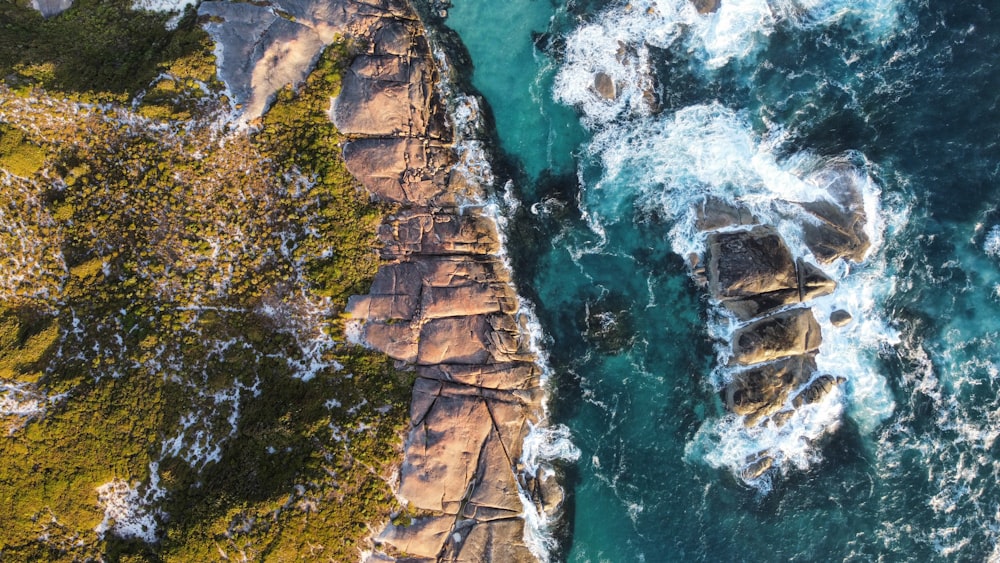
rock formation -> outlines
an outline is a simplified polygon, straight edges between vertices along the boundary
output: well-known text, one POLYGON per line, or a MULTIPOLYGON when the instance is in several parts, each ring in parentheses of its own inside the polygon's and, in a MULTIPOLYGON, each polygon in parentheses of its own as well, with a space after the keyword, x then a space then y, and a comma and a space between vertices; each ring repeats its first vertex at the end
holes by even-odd
MULTIPOLYGON (((712 300, 734 317, 738 325, 731 338, 728 360, 732 374, 722 393, 727 410, 741 416, 746 426, 769 425, 783 426, 798 409, 818 402, 846 380, 842 377, 818 373, 816 360, 822 341, 821 329, 807 302, 835 292, 837 285, 819 267, 800 258, 795 259, 777 229, 760 223, 747 209, 708 197, 695 212, 695 226, 706 234, 706 256, 691 256, 693 274, 706 286, 712 300)), ((833 167, 816 176, 817 183, 826 190, 827 198, 797 203, 805 212, 800 221, 805 245, 820 262, 830 262, 839 259, 862 261, 870 243, 864 231, 866 218, 861 193, 854 174, 843 168, 833 167)), ((739 476, 746 481, 758 480, 774 466, 775 459, 765 450, 747 458, 739 476)), ((838 309, 829 316, 832 326, 844 326, 853 320, 848 312, 838 309)))
MULTIPOLYGON (((456 170, 455 138, 438 85, 441 78, 420 21, 402 1, 371 0, 352 3, 371 20, 359 37, 367 47, 351 64, 331 113, 339 130, 351 139, 342 149, 347 167, 375 198, 398 206, 378 231, 386 264, 379 269, 368 294, 351 298, 346 310, 360 341, 414 367, 417 373, 411 408, 411 423, 399 478, 399 496, 406 501, 409 519, 398 518, 377 536, 387 555, 413 561, 527 561, 536 559, 525 545, 520 492, 541 481, 519 472, 522 444, 531 424, 537 424, 540 411, 539 365, 531 349, 508 268, 499 256, 501 246, 496 223, 482 211, 487 187, 456 170)), ((544 496, 562 498, 550 482, 544 496)))

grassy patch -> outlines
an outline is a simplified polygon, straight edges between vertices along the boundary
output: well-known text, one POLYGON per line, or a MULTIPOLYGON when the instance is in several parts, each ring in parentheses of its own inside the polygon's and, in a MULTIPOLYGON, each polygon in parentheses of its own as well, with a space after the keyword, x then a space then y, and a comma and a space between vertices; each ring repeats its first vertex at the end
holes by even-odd
POLYGON ((384 478, 397 459, 413 380, 383 356, 339 343, 336 321, 350 294, 365 291, 377 267, 374 230, 387 209, 374 204, 345 170, 339 151, 340 136, 326 117, 330 97, 336 93, 350 46, 332 46, 300 91, 285 89, 255 135, 233 134, 220 143, 216 132, 196 118, 214 97, 210 50, 203 34, 151 30, 139 48, 129 51, 140 24, 162 26, 160 16, 108 11, 124 4, 83 0, 67 13, 46 22, 6 5, 10 34, 0 34, 0 72, 13 71, 19 81, 102 96, 130 96, 162 73, 127 120, 122 106, 93 111, 37 92, 48 104, 25 104, 0 131, 4 147, 37 146, 45 173, 63 182, 0 183, 0 193, 40 203, 21 228, 43 240, 47 262, 30 254, 38 249, 21 246, 10 264, 40 264, 37 278, 54 280, 45 292, 27 298, 0 294, 0 377, 31 385, 45 403, 45 413, 0 442, 0 560, 206 561, 222 558, 356 560, 368 524, 386 519, 395 505, 384 478), (96 488, 119 479, 143 494, 158 526, 158 544, 94 531, 105 515, 96 488), (103 50, 126 50, 106 66, 73 69, 64 39, 43 45, 46 36, 71 21, 105 28, 104 36, 80 47, 90 59, 103 50), (142 116, 170 125, 149 127, 142 116), (16 44, 25 51, 14 61, 16 44))

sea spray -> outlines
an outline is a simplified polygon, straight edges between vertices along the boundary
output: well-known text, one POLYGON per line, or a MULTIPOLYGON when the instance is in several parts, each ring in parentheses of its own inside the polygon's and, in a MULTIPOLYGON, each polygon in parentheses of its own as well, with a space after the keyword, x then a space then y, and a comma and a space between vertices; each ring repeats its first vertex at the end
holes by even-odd
MULTIPOLYGON (((878 255, 886 222, 879 205, 880 190, 865 170, 869 167, 862 154, 852 153, 823 158, 803 150, 786 156, 775 149, 786 144, 782 129, 756 135, 745 116, 717 104, 686 107, 671 116, 639 119, 610 125, 595 135, 588 150, 601 164, 602 176, 586 189, 581 206, 597 224, 613 223, 626 216, 631 205, 668 218, 670 244, 679 256, 704 256, 706 236, 697 226, 697 210, 709 198, 749 211, 758 222, 776 227, 795 256, 819 264, 806 242, 802 226, 816 220, 798 203, 831 200, 829 186, 844 182, 860 193, 867 222, 864 229, 870 244, 865 263, 853 265, 841 259, 820 267, 840 285, 835 294, 817 299, 814 304, 825 338, 817 359, 818 372, 846 378, 847 386, 829 394, 816 404, 800 407, 781 425, 744 426, 743 418, 732 415, 707 421, 689 444, 684 457, 731 470, 738 475, 755 456, 768 451, 780 472, 792 468, 805 469, 822 457, 813 445, 821 437, 835 430, 845 409, 864 432, 870 432, 894 411, 891 392, 877 366, 879 351, 898 342, 898 338, 877 309, 892 285, 884 279, 885 263, 878 255), (855 320, 846 327, 834 327, 828 317, 836 309, 847 310, 855 320)), ((733 380, 734 370, 729 365, 733 333, 745 324, 720 307, 710 313, 708 331, 715 341, 718 366, 709 376, 713 389, 720 390, 733 380)), ((749 480, 762 491, 770 487, 770 478, 749 480)), ((811 383, 812 378, 790 394, 790 398, 811 383)))

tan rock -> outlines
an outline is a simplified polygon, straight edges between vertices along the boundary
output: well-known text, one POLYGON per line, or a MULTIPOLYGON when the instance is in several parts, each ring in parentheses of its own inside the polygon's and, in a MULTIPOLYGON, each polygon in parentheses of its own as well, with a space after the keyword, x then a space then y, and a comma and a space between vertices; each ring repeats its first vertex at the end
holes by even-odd
POLYGON ((493 428, 485 402, 480 398, 439 395, 420 423, 411 430, 406 443, 406 455, 400 471, 400 495, 409 501, 413 507, 456 515, 470 492, 469 485, 476 472, 484 443, 493 428))
POLYGON ((454 204, 454 198, 446 193, 444 186, 453 157, 451 150, 438 142, 420 138, 370 138, 355 140, 345 144, 343 154, 348 171, 363 184, 372 195, 381 200, 395 203, 424 204, 435 202, 442 204, 454 204))
POLYGON ((711 233, 708 237, 708 267, 709 289, 713 298, 723 300, 744 298, 784 290, 797 289, 798 281, 794 262, 790 252, 780 235, 772 227, 758 226, 746 231, 711 233))
POLYGON ((753 367, 736 374, 731 382, 725 387, 724 396, 727 409, 737 414, 746 416, 745 422, 749 427, 755 424, 763 417, 771 415, 783 408, 789 395, 805 382, 809 380, 816 369, 816 363, 813 355, 801 355, 785 358, 771 363, 753 367))
POLYGON ((450 534, 455 523, 455 516, 433 516, 429 517, 416 518, 407 526, 388 525, 377 538, 379 542, 391 545, 400 551, 412 556, 436 560, 450 534))
POLYGON ((423 365, 428 365, 445 363, 466 364, 482 364, 491 361, 491 355, 487 347, 491 335, 489 319, 481 315, 432 319, 421 326, 416 363, 423 365))
POLYGON ((443 560, 447 562, 464 563, 524 563, 537 561, 524 544, 524 522, 520 519, 507 519, 474 524, 458 545, 450 545, 443 560))
POLYGON ((419 209, 413 209, 396 215, 390 218, 379 231, 379 237, 384 245, 383 255, 389 257, 402 257, 414 254, 445 255, 495 255, 499 250, 499 238, 493 220, 477 214, 436 213, 419 209))
POLYGON ((410 363, 415 362, 419 355, 418 342, 418 328, 409 322, 387 323, 369 321, 363 325, 363 338, 367 345, 374 349, 378 350, 395 359, 410 363))
POLYGON ((708 197, 695 211, 695 227, 701 231, 712 231, 734 226, 756 224, 760 222, 749 211, 744 208, 732 205, 720 199, 713 197, 708 197))
POLYGON ((822 342, 821 330, 810 308, 800 308, 775 314, 756 321, 736 331, 733 337, 733 362, 742 365, 748 365, 766 362, 788 356, 801 355, 817 350, 822 342))
POLYGON ((490 389, 530 389, 537 388, 539 384, 540 371, 537 366, 529 362, 511 362, 507 363, 482 365, 462 365, 442 364, 418 367, 417 371, 421 377, 490 389))

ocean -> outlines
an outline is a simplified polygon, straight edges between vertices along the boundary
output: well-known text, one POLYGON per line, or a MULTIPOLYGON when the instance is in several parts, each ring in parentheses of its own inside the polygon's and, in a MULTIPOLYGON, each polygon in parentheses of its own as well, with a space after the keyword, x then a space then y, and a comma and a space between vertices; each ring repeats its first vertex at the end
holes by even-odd
POLYGON ((506 163, 493 168, 518 211, 507 223, 508 250, 521 294, 533 304, 549 366, 549 422, 569 429, 562 465, 568 497, 565 527, 541 526, 554 561, 1000 561, 1000 208, 1000 3, 933 0, 722 0, 717 12, 700 14, 688 0, 454 1, 445 24, 458 32, 476 68, 471 81, 489 104, 506 163), (686 258, 704 249, 704 238, 692 226, 693 208, 707 196, 744 205, 781 232, 797 255, 808 255, 789 207, 777 202, 812 198, 832 170, 845 175, 862 192, 871 247, 861 264, 838 261, 823 267, 840 288, 812 305, 825 337, 816 361, 821 372, 845 378, 845 383, 780 428, 749 429, 725 409, 719 393, 727 378, 725 342, 734 328, 691 277, 686 258), (739 473, 749 454, 771 451, 776 463, 761 479, 744 480, 739 473), (832 328, 828 315, 837 308, 849 311, 855 320, 843 328, 832 328))

